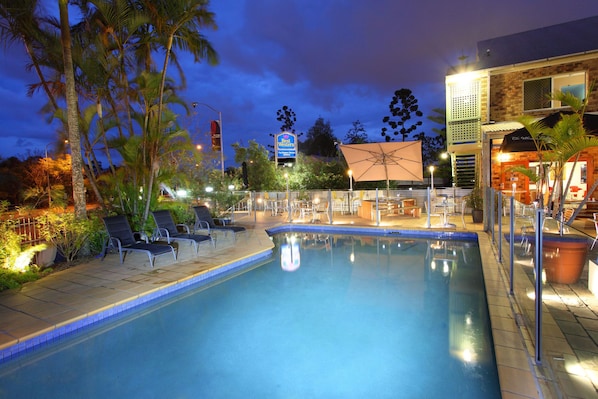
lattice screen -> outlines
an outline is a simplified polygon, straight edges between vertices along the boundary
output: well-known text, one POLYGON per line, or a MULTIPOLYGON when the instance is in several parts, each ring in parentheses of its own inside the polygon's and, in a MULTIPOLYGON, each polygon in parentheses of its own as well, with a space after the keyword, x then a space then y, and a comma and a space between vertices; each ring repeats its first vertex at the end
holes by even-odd
POLYGON ((449 89, 448 119, 452 121, 470 119, 480 118, 481 107, 480 102, 480 80, 472 80, 474 81, 456 83, 449 85, 448 89, 449 89))
POLYGON ((451 144, 472 143, 470 142, 480 141, 481 123, 479 119, 474 120, 451 122, 447 124, 447 131, 449 139, 449 143, 451 144))
POLYGON ((447 95, 448 99, 447 106, 447 137, 449 145, 462 143, 479 141, 481 128, 481 84, 480 80, 473 80, 465 82, 456 82, 447 86, 448 91, 447 95))

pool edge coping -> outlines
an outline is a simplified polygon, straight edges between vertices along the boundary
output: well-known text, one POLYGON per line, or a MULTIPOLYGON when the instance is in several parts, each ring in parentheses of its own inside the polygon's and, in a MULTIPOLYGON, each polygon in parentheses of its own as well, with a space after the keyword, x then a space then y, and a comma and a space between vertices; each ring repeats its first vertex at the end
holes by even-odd
POLYGON ((234 260, 228 261, 158 287, 102 307, 97 309, 54 324, 42 329, 0 345, 0 365, 25 353, 36 349, 66 335, 76 332, 129 310, 146 304, 187 288, 193 285, 218 276, 252 263, 270 257, 272 253, 273 244, 271 248, 256 251, 234 260))

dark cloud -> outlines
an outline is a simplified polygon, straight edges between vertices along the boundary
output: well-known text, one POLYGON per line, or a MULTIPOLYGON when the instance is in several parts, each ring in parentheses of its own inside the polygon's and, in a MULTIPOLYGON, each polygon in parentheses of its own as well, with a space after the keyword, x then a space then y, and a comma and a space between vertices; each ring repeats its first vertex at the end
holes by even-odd
MULTIPOLYGON (((432 0, 407 1, 385 0, 354 1, 350 0, 223 0, 211 2, 220 29, 203 32, 220 54, 221 64, 215 67, 182 59, 189 88, 180 94, 189 101, 203 102, 222 112, 224 141, 228 160, 232 159, 231 143, 255 139, 265 145, 271 142, 270 134, 278 131, 280 123, 276 119, 276 111, 285 104, 297 113, 297 131, 307 131, 319 116, 329 120, 336 136, 343 139, 352 122, 359 119, 366 127, 372 139, 380 139, 381 119, 387 112, 390 100, 395 90, 405 87, 413 91, 426 115, 430 115, 433 108, 444 108, 444 79, 446 71, 463 55, 474 61, 477 41, 583 18, 598 13, 598 3, 594 0, 504 0, 499 2, 487 0, 455 0, 451 2, 432 0)), ((3 78, 0 82, 2 134, 18 130, 42 147, 53 139, 56 129, 49 127, 37 112, 45 100, 40 92, 34 99, 25 97, 26 84, 37 81, 33 75, 25 71, 25 60, 22 52, 16 54, 7 53, 0 68, 3 78)), ((183 123, 199 140, 205 137, 211 119, 217 118, 217 114, 206 107, 200 107, 187 116, 181 109, 183 123)))

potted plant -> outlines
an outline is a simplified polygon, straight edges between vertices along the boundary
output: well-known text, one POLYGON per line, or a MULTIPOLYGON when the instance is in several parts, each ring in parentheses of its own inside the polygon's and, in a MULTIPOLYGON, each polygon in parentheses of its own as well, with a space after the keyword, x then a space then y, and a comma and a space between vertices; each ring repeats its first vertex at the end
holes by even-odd
MULTIPOLYGON (((588 238, 582 235, 568 234, 564 226, 563 214, 565 198, 570 186, 575 168, 566 168, 567 162, 577 162, 582 152, 590 147, 598 147, 598 138, 587 133, 584 126, 584 114, 588 99, 581 100, 570 93, 558 92, 552 95, 553 99, 560 101, 562 105, 570 107, 572 112, 561 112, 560 119, 552 128, 539 121, 535 121, 530 115, 521 116, 519 120, 529 133, 536 147, 539 167, 536 172, 521 168, 512 168, 537 182, 537 203, 546 208, 546 215, 560 221, 558 230, 548 233, 543 228, 543 265, 548 282, 571 284, 577 282, 587 261, 588 251, 588 238)), ((590 89, 589 94, 594 90, 590 89)), ((586 193, 586 197, 591 193, 586 193)))
POLYGON ((476 186, 472 190, 469 195, 465 196, 466 206, 472 210, 472 218, 474 223, 483 223, 483 191, 481 187, 476 186))

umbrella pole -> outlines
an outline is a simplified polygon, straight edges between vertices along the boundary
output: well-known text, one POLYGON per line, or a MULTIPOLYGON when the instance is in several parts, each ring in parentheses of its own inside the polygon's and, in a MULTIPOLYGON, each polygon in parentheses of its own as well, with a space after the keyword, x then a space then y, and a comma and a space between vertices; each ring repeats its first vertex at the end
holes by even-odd
POLYGON ((376 210, 376 226, 379 226, 380 224, 380 216, 379 201, 378 188, 376 188, 376 196, 375 200, 376 210))

